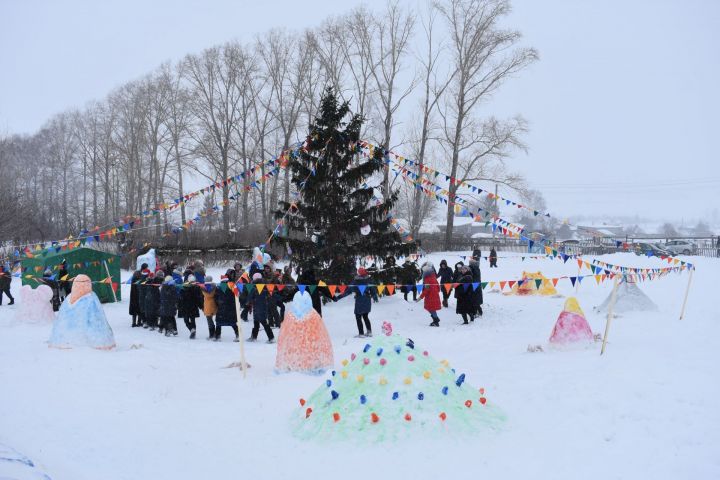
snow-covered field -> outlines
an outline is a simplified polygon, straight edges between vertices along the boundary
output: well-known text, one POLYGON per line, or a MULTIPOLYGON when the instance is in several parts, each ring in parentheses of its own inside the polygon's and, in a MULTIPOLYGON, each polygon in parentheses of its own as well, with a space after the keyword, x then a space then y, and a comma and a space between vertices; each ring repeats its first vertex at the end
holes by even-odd
MULTIPOLYGON (((316 389, 324 378, 297 374, 274 375, 275 345, 260 343, 246 344, 247 357, 252 366, 245 381, 238 370, 222 368, 239 358, 239 347, 226 327, 222 343, 207 342, 204 318, 199 321, 199 339, 189 340, 181 320, 179 337, 169 338, 141 329, 132 329, 127 314, 128 285, 122 304, 105 306, 119 348, 110 352, 87 349, 57 350, 46 347, 51 326, 25 324, 14 319, 14 306, 0 306, 0 443, 25 455, 53 480, 284 478, 384 478, 703 479, 720 478, 720 310, 716 300, 720 260, 689 257, 697 266, 684 320, 678 318, 688 277, 686 272, 641 284, 642 290, 659 306, 659 312, 627 314, 613 321, 606 355, 599 356, 599 343, 588 349, 527 353, 527 345, 545 344, 566 299, 506 296, 485 291, 484 317, 469 326, 461 326, 452 308, 440 312, 441 328, 428 328, 430 319, 420 303, 405 303, 400 294, 373 305, 371 319, 377 335, 383 320, 392 321, 395 332, 413 338, 417 345, 465 372, 470 383, 485 388, 488 399, 502 409, 508 418, 502 431, 485 431, 470 439, 442 436, 368 446, 349 441, 330 445, 298 440, 291 434, 289 418, 302 398, 316 389)), ((367 342, 357 338, 351 298, 324 307, 324 318, 334 344, 336 365, 367 342)), ((489 269, 483 261, 483 281, 518 279, 522 270, 541 271, 547 276, 577 275, 577 263, 554 260, 500 259, 498 269, 489 269)), ((598 286, 588 277, 577 295, 594 332, 602 333, 606 319, 591 310, 609 295, 611 281, 598 286)), ((663 267, 668 264, 628 253, 597 258, 620 265, 663 267)), ((19 471, 19 464, 0 458, 0 479, 19 471)), ((461 259, 455 254, 433 254, 435 266, 445 257, 450 265, 461 259)), ((557 287, 565 297, 575 292, 566 280, 557 287)))

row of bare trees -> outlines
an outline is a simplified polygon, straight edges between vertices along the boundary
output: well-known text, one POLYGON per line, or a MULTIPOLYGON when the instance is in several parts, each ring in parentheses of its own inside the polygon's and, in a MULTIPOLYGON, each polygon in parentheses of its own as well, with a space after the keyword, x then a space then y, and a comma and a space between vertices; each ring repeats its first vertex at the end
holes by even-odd
MULTIPOLYGON (((0 137, 2 169, 0 236, 17 241, 54 239, 115 222, 185 195, 197 185, 218 181, 258 166, 255 177, 247 175, 237 184, 223 184, 208 200, 196 200, 171 212, 153 216, 134 235, 155 238, 192 218, 199 211, 221 201, 229 202, 218 221, 204 221, 194 228, 220 231, 226 240, 247 239, 250 232, 265 232, 273 227, 272 213, 280 199, 287 200, 291 192, 289 172, 282 170, 261 183, 252 183, 273 168, 264 162, 304 138, 324 88, 331 86, 367 120, 363 137, 387 150, 398 149, 421 163, 445 170, 460 181, 492 180, 515 187, 522 179, 506 166, 506 158, 523 145, 522 138, 527 126, 522 118, 497 119, 482 109, 494 92, 509 78, 538 58, 535 50, 519 46, 520 33, 497 25, 510 10, 508 0, 440 0, 418 13, 393 0, 379 13, 361 6, 342 16, 328 18, 317 28, 301 32, 273 29, 249 43, 230 42, 161 66, 141 79, 124 84, 101 101, 53 116, 35 135, 0 137)), ((414 236, 435 207, 422 192, 390 177, 387 169, 377 185, 383 194, 402 188, 397 216, 406 219, 414 236)), ((452 206, 447 206, 448 245, 454 218, 452 206)), ((457 186, 450 185, 451 196, 457 194, 457 186)))

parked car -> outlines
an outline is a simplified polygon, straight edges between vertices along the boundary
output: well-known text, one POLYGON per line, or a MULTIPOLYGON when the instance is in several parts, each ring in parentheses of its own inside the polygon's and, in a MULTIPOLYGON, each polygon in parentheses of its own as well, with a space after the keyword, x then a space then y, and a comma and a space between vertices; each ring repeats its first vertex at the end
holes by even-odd
POLYGON ((673 254, 669 251, 656 244, 646 243, 633 243, 633 249, 637 255, 647 255, 649 253, 655 256, 673 256, 673 254))
POLYGON ((698 251, 698 246, 694 243, 688 240, 671 240, 664 244, 663 248, 669 251, 674 255, 680 255, 678 254, 689 255, 696 255, 698 251))

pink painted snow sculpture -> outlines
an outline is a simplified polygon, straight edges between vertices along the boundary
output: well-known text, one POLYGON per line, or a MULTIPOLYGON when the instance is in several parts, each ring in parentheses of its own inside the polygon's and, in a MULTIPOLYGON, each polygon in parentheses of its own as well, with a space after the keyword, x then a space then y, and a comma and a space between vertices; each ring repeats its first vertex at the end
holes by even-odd
POLYGON ((306 292, 297 292, 294 297, 291 307, 287 309, 279 334, 275 369, 277 373, 292 372, 301 372, 319 374, 332 367, 334 362, 332 346, 328 332, 320 315, 312 307, 312 300, 310 294, 306 292))
POLYGON ((551 336, 549 340, 551 343, 564 345, 577 342, 593 342, 593 334, 581 308, 578 303, 576 298, 571 297, 566 300, 563 311, 560 314, 553 329, 551 336))
POLYGON ((46 285, 40 285, 34 289, 29 285, 25 285, 20 288, 20 300, 18 308, 15 315, 16 320, 23 322, 34 323, 51 323, 55 317, 53 310, 51 301, 53 293, 51 288, 46 285))
POLYGON ((92 283, 90 278, 87 275, 81 274, 76 276, 73 282, 71 292, 70 298, 70 302, 74 304, 78 300, 92 291, 92 283))
POLYGON ((382 325, 382 332, 387 336, 391 336, 392 334, 392 325, 390 322, 384 321, 382 325))

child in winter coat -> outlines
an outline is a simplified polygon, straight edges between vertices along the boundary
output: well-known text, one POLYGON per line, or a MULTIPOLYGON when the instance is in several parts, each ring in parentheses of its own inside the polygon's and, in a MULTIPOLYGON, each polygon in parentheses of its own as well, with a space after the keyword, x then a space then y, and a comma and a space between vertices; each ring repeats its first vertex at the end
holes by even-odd
MULTIPOLYGON (((441 284, 452 284, 453 282, 453 272, 447 264, 446 260, 442 259, 440 263, 440 268, 438 272, 439 280, 441 284)), ((442 303, 444 307, 448 308, 448 301, 450 294, 451 288, 445 288, 445 285, 442 285, 441 291, 443 296, 443 299, 442 303)))
POLYGON ((160 331, 165 330, 165 336, 178 335, 177 328, 176 319, 178 300, 178 296, 177 285, 171 275, 165 277, 164 281, 160 290, 160 331))
POLYGON ((254 325, 250 337, 247 341, 255 342, 261 325, 262 326, 268 338, 267 343, 274 343, 274 335, 267 322, 268 312, 268 293, 266 288, 262 288, 261 292, 257 292, 257 285, 265 283, 262 273, 257 272, 252 277, 255 287, 249 291, 248 300, 252 305, 254 325))
POLYGON ((187 283, 183 287, 180 292, 178 311, 179 316, 182 317, 186 326, 190 332, 190 339, 196 338, 196 323, 195 319, 199 317, 199 311, 203 306, 204 300, 193 273, 187 276, 187 283))
POLYGON ((429 312, 432 319, 430 326, 435 327, 439 327, 439 322, 440 320, 436 312, 441 309, 440 294, 440 286, 438 282, 434 267, 431 262, 427 262, 422 267, 423 287, 421 294, 418 300, 423 299, 424 301, 424 308, 429 312))
POLYGON ((207 319, 209 335, 207 339, 210 340, 215 338, 215 331, 216 329, 213 317, 217 314, 217 304, 215 299, 217 291, 217 287, 213 284, 213 280, 212 276, 208 275, 205 278, 205 283, 202 285, 201 290, 204 300, 203 307, 203 312, 207 319))
MULTIPOLYGON (((221 341, 221 327, 225 326, 229 326, 235 331, 235 342, 239 342, 239 330, 237 326, 237 318, 235 301, 235 296, 228 283, 234 281, 235 277, 235 270, 229 268, 224 276, 221 277, 221 286, 216 289, 215 299, 217 307, 217 311, 215 325, 215 332, 214 341, 221 341)), ((242 288, 243 284, 238 284, 238 288, 242 288)))
POLYGON ((368 314, 371 312, 372 304, 371 300, 378 301, 377 291, 375 285, 369 285, 370 278, 366 269, 362 267, 358 269, 357 274, 353 281, 353 285, 349 288, 342 295, 338 297, 338 300, 347 296, 354 292, 355 303, 354 310, 358 332, 356 338, 367 337, 372 337, 372 329, 368 314), (363 329, 363 323, 364 321, 365 331, 363 329))
POLYGON ((474 292, 472 286, 473 278, 468 267, 464 265, 460 267, 460 276, 457 281, 460 285, 457 286, 455 290, 455 297, 457 301, 456 309, 456 313, 462 316, 463 320, 463 324, 468 325, 468 319, 474 322, 475 311, 476 311, 474 303, 474 292))

